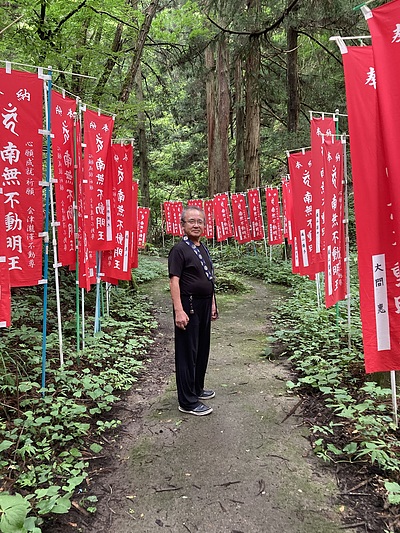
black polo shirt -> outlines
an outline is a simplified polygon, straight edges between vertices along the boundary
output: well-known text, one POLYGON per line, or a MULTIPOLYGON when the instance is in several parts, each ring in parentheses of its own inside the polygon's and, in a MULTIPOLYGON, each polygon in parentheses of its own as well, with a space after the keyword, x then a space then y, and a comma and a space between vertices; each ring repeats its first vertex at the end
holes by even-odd
MULTIPOLYGON (((201 263, 195 252, 181 239, 170 251, 168 258, 168 263, 169 277, 178 276, 179 280, 181 295, 188 296, 193 296, 202 298, 212 296, 213 292, 213 282, 208 279, 201 263)), ((205 247, 201 243, 199 250, 210 272, 212 267, 210 259, 205 247)))

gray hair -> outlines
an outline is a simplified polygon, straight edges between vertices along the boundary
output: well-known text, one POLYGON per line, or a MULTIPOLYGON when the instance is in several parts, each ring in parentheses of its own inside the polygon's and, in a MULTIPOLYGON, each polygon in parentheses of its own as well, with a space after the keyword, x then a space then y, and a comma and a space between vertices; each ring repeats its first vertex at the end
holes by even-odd
POLYGON ((191 206, 189 205, 184 208, 181 215, 181 222, 185 222, 185 217, 187 213, 189 210, 196 211, 203 217, 204 221, 206 221, 206 218, 205 213, 203 209, 195 205, 191 206))

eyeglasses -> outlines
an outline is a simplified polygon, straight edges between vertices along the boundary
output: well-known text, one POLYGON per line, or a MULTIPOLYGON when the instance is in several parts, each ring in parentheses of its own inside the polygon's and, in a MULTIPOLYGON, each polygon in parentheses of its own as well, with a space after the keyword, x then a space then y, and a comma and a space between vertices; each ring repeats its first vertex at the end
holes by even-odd
POLYGON ((206 222, 202 219, 190 219, 186 221, 184 221, 184 222, 190 225, 204 225, 205 223, 206 222))

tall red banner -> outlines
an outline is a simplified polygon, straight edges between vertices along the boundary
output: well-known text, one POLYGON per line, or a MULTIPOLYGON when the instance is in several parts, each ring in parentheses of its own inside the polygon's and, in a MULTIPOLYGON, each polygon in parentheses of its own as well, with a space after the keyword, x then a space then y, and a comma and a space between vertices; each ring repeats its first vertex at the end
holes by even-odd
POLYGON ((311 182, 311 169, 312 163, 311 154, 311 150, 302 150, 304 151, 289 154, 288 159, 290 179, 292 185, 293 203, 293 241, 292 262, 293 272, 303 275, 314 275, 315 271, 312 262, 314 247, 313 224, 313 211, 312 206, 313 198, 311 182))
POLYGON ((356 222, 360 292, 360 304, 366 372, 374 372, 400 369, 400 290, 399 239, 395 236, 394 217, 400 215, 393 212, 393 203, 387 181, 386 166, 382 148, 372 46, 348 47, 343 55, 348 113, 356 222))
POLYGON ((76 261, 74 217, 74 123, 74 115, 76 111, 76 100, 63 96, 53 90, 51 98, 51 121, 53 137, 52 142, 53 164, 55 183, 56 206, 58 245, 58 260, 63 266, 72 265, 76 261))
POLYGON ((112 213, 111 206, 112 200, 105 192, 111 190, 106 180, 110 173, 106 173, 107 156, 110 148, 114 121, 113 117, 105 116, 87 109, 84 113, 84 139, 85 145, 84 156, 84 182, 85 210, 87 218, 87 236, 89 249, 93 251, 108 250, 112 249, 114 240, 112 224, 112 213))
POLYGON ((235 239, 239 244, 243 244, 251 241, 252 240, 247 210, 246 199, 244 193, 237 193, 231 195, 231 202, 232 212, 235 234, 235 239))
MULTIPOLYGON (((385 186, 390 188, 394 212, 397 214, 395 221, 397 234, 400 238, 400 160, 399 156, 400 132, 398 127, 400 120, 400 92, 399 79, 400 57, 400 0, 394 0, 370 11, 368 7, 362 8, 366 16, 372 39, 372 46, 377 84, 376 88, 384 152, 388 175, 385 186)), ((368 80, 373 76, 375 82, 375 75, 370 72, 368 80)))
POLYGON ((265 235, 263 221, 261 204, 260 193, 258 188, 252 189, 247 192, 249 211, 249 215, 251 228, 252 240, 256 241, 264 239, 265 235))
POLYGON ((138 249, 144 249, 146 242, 149 223, 150 217, 150 208, 146 207, 138 207, 137 224, 137 235, 138 249))
POLYGON ((343 190, 344 172, 344 154, 342 141, 329 137, 324 137, 323 148, 325 203, 324 211, 325 215, 325 239, 323 252, 325 268, 325 304, 328 309, 339 301, 345 299, 346 295, 346 266, 345 261, 346 251, 345 240, 343 190))
POLYGON ((2 178, 1 185, 3 189, 5 214, 7 257, 11 287, 37 285, 42 278, 42 239, 39 235, 43 230, 42 179, 42 149, 43 137, 39 132, 43 127, 42 116, 43 106, 42 101, 43 81, 39 79, 37 74, 15 71, 8 73, 4 69, 0 69, 0 81, 1 85, 0 98, 1 121, 0 128, 0 174, 2 178))
POLYGON ((335 134, 335 122, 333 117, 312 117, 310 125, 311 147, 312 162, 311 173, 312 178, 311 181, 313 192, 313 227, 315 244, 312 262, 316 264, 315 268, 315 272, 322 272, 324 269, 323 252, 324 246, 325 218, 324 214, 325 196, 324 159, 322 145, 323 140, 326 135, 330 136, 335 134))
POLYGON ((292 244, 293 240, 292 228, 293 206, 293 202, 291 186, 290 179, 282 178, 282 205, 283 203, 284 236, 289 244, 292 244))
POLYGON ((281 217, 280 211, 279 196, 279 192, 277 188, 269 188, 267 187, 265 191, 266 195, 267 218, 268 230, 268 244, 273 245, 282 244, 283 240, 282 240, 281 217))
POLYGON ((206 223, 204 235, 207 239, 213 239, 214 237, 214 219, 213 200, 205 200, 204 203, 204 208, 206 219, 206 223))
POLYGON ((172 202, 170 201, 165 201, 163 204, 163 214, 165 222, 165 228, 166 234, 172 235, 173 233, 172 219, 173 215, 172 210, 172 202))
POLYGON ((88 249, 88 241, 86 228, 85 209, 85 195, 84 197, 85 188, 83 171, 82 142, 81 124, 78 119, 75 124, 76 146, 75 160, 77 176, 77 187, 78 227, 78 280, 79 288, 89 291, 91 287, 91 283, 95 282, 95 254, 88 249))
POLYGON ((179 201, 174 201, 176 202, 172 202, 172 234, 175 236, 182 236, 183 234, 183 229, 181 223, 181 217, 183 210, 183 203, 179 201))
POLYGON ((111 211, 114 212, 114 221, 115 231, 113 242, 109 244, 110 250, 104 252, 102 256, 102 271, 108 278, 112 278, 120 280, 131 280, 131 267, 134 260, 133 256, 135 247, 137 250, 137 189, 134 185, 132 180, 133 166, 133 149, 132 145, 113 144, 110 148, 110 154, 109 163, 111 166, 112 194, 111 211))
POLYGON ((234 236, 232 228, 229 201, 227 193, 223 193, 215 196, 213 200, 214 214, 217 236, 217 241, 220 242, 234 236))

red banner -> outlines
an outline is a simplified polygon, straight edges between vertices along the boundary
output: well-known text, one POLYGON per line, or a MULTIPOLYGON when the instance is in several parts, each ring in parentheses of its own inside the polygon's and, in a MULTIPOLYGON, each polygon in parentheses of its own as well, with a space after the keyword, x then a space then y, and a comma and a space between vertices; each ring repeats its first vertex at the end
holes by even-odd
POLYGON ((111 208, 112 199, 105 194, 110 188, 105 181, 110 174, 106 172, 107 155, 111 144, 111 139, 114 121, 113 117, 105 116, 87 109, 84 113, 84 136, 85 148, 84 153, 85 213, 88 217, 87 222, 87 236, 89 249, 96 251, 113 249, 114 238, 113 234, 111 208))
POLYGON ((166 200, 163 204, 163 212, 165 223, 165 230, 166 234, 172 235, 173 233, 173 228, 172 224, 173 220, 172 206, 172 202, 166 200))
POLYGON ((360 303, 366 372, 374 372, 400 369, 400 294, 399 239, 395 237, 394 216, 400 216, 393 212, 393 203, 387 183, 386 165, 383 157, 374 70, 373 49, 367 45, 362 47, 348 47, 343 54, 350 138, 356 226, 360 291, 360 303))
POLYGON ((110 148, 110 158, 108 163, 111 167, 112 193, 112 201, 109 210, 115 213, 113 222, 115 226, 114 239, 109 245, 111 249, 102 253, 102 271, 106 277, 121 280, 131 280, 131 265, 135 263, 134 256, 137 245, 136 233, 137 229, 137 185, 135 188, 132 180, 133 166, 133 145, 112 144, 110 148))
POLYGON ((239 244, 243 244, 251 241, 252 240, 247 210, 246 199, 244 193, 237 193, 231 195, 231 202, 232 212, 235 234, 235 238, 239 244))
POLYGON ((293 196, 293 241, 292 262, 293 272, 303 275, 315 275, 314 266, 311 261, 313 256, 314 245, 313 228, 313 213, 312 206, 313 198, 311 182, 311 168, 312 164, 311 155, 311 150, 303 150, 302 152, 290 153, 288 157, 289 170, 293 196))
POLYGON ((324 137, 323 147, 325 204, 324 208, 325 218, 325 240, 323 253, 325 266, 325 304, 328 309, 339 301, 345 299, 346 295, 346 266, 345 259, 346 255, 344 219, 343 191, 344 169, 344 157, 342 141, 336 140, 331 137, 324 137))
POLYGON ((0 186, 0 327, 9 327, 11 323, 11 302, 10 279, 7 258, 6 235, 4 201, 3 189, 0 186))
POLYGON ((94 253, 88 250, 88 241, 86 228, 84 187, 83 170, 82 145, 81 124, 78 120, 74 126, 76 137, 76 146, 75 161, 77 169, 77 190, 78 196, 77 200, 78 212, 78 278, 79 288, 83 289, 90 290, 91 284, 95 282, 95 269, 96 263, 94 253))
POLYGON ((43 138, 39 131, 43 126, 42 118, 43 106, 42 101, 43 81, 39 79, 37 74, 15 71, 8 74, 4 69, 0 69, 1 90, 0 95, 1 122, 0 127, 0 171, 4 196, 7 256, 11 287, 37 285, 42 278, 42 238, 38 236, 43 229, 42 179, 42 148, 43 138))
POLYGON ((372 39, 372 45, 375 72, 369 70, 367 79, 374 84, 377 79, 376 88, 383 145, 388 172, 385 185, 391 190, 391 200, 393 204, 393 210, 396 214, 395 223, 397 234, 400 238, 400 160, 399 156, 400 134, 398 127, 400 119, 400 92, 399 79, 400 57, 400 0, 394 0, 370 11, 368 7, 364 11, 368 12, 366 16, 372 39))
POLYGON ((204 203, 204 208, 206 219, 206 223, 205 230, 204 234, 207 239, 213 239, 214 237, 214 221, 213 200, 205 200, 204 203))
POLYGON ((187 206, 196 206, 200 208, 201 209, 203 209, 203 200, 201 199, 189 199, 187 203, 187 206))
POLYGON ((181 218, 183 210, 183 203, 179 201, 174 201, 176 202, 172 202, 172 229, 173 233, 171 233, 175 236, 182 236, 183 234, 183 230, 181 222, 181 218))
POLYGON ((293 202, 292 193, 290 179, 282 178, 282 194, 284 229, 284 236, 289 244, 292 244, 293 240, 292 230, 293 202))
POLYGON ((265 236, 264 229, 260 196, 260 193, 258 188, 252 189, 247 192, 249 211, 249 215, 251 228, 252 240, 256 241, 263 240, 265 236))
POLYGON ((273 245, 282 244, 282 237, 281 220, 279 198, 279 192, 277 188, 268 188, 268 186, 265 190, 266 198, 267 215, 268 231, 268 244, 273 245))
POLYGON ((323 255, 324 245, 325 219, 324 215, 325 197, 324 160, 322 146, 323 139, 325 135, 331 136, 335 134, 335 122, 333 117, 326 118, 324 117, 312 117, 310 125, 312 166, 311 169, 311 181, 313 192, 313 226, 315 247, 312 262, 315 263, 315 272, 322 272, 324 269, 323 255))
POLYGON ((58 261, 64 266, 73 264, 76 260, 74 218, 74 123, 74 113, 76 113, 76 101, 53 91, 51 97, 51 127, 53 135, 52 144, 53 164, 55 183, 56 208, 58 244, 58 261))
POLYGON ((216 227, 217 237, 217 242, 220 242, 234 236, 233 233, 231 221, 231 216, 230 212, 229 201, 227 193, 223 193, 215 196, 213 200, 214 214, 216 227))
POLYGON ((150 216, 150 208, 146 207, 138 207, 137 234, 138 249, 144 249, 145 247, 150 216))

